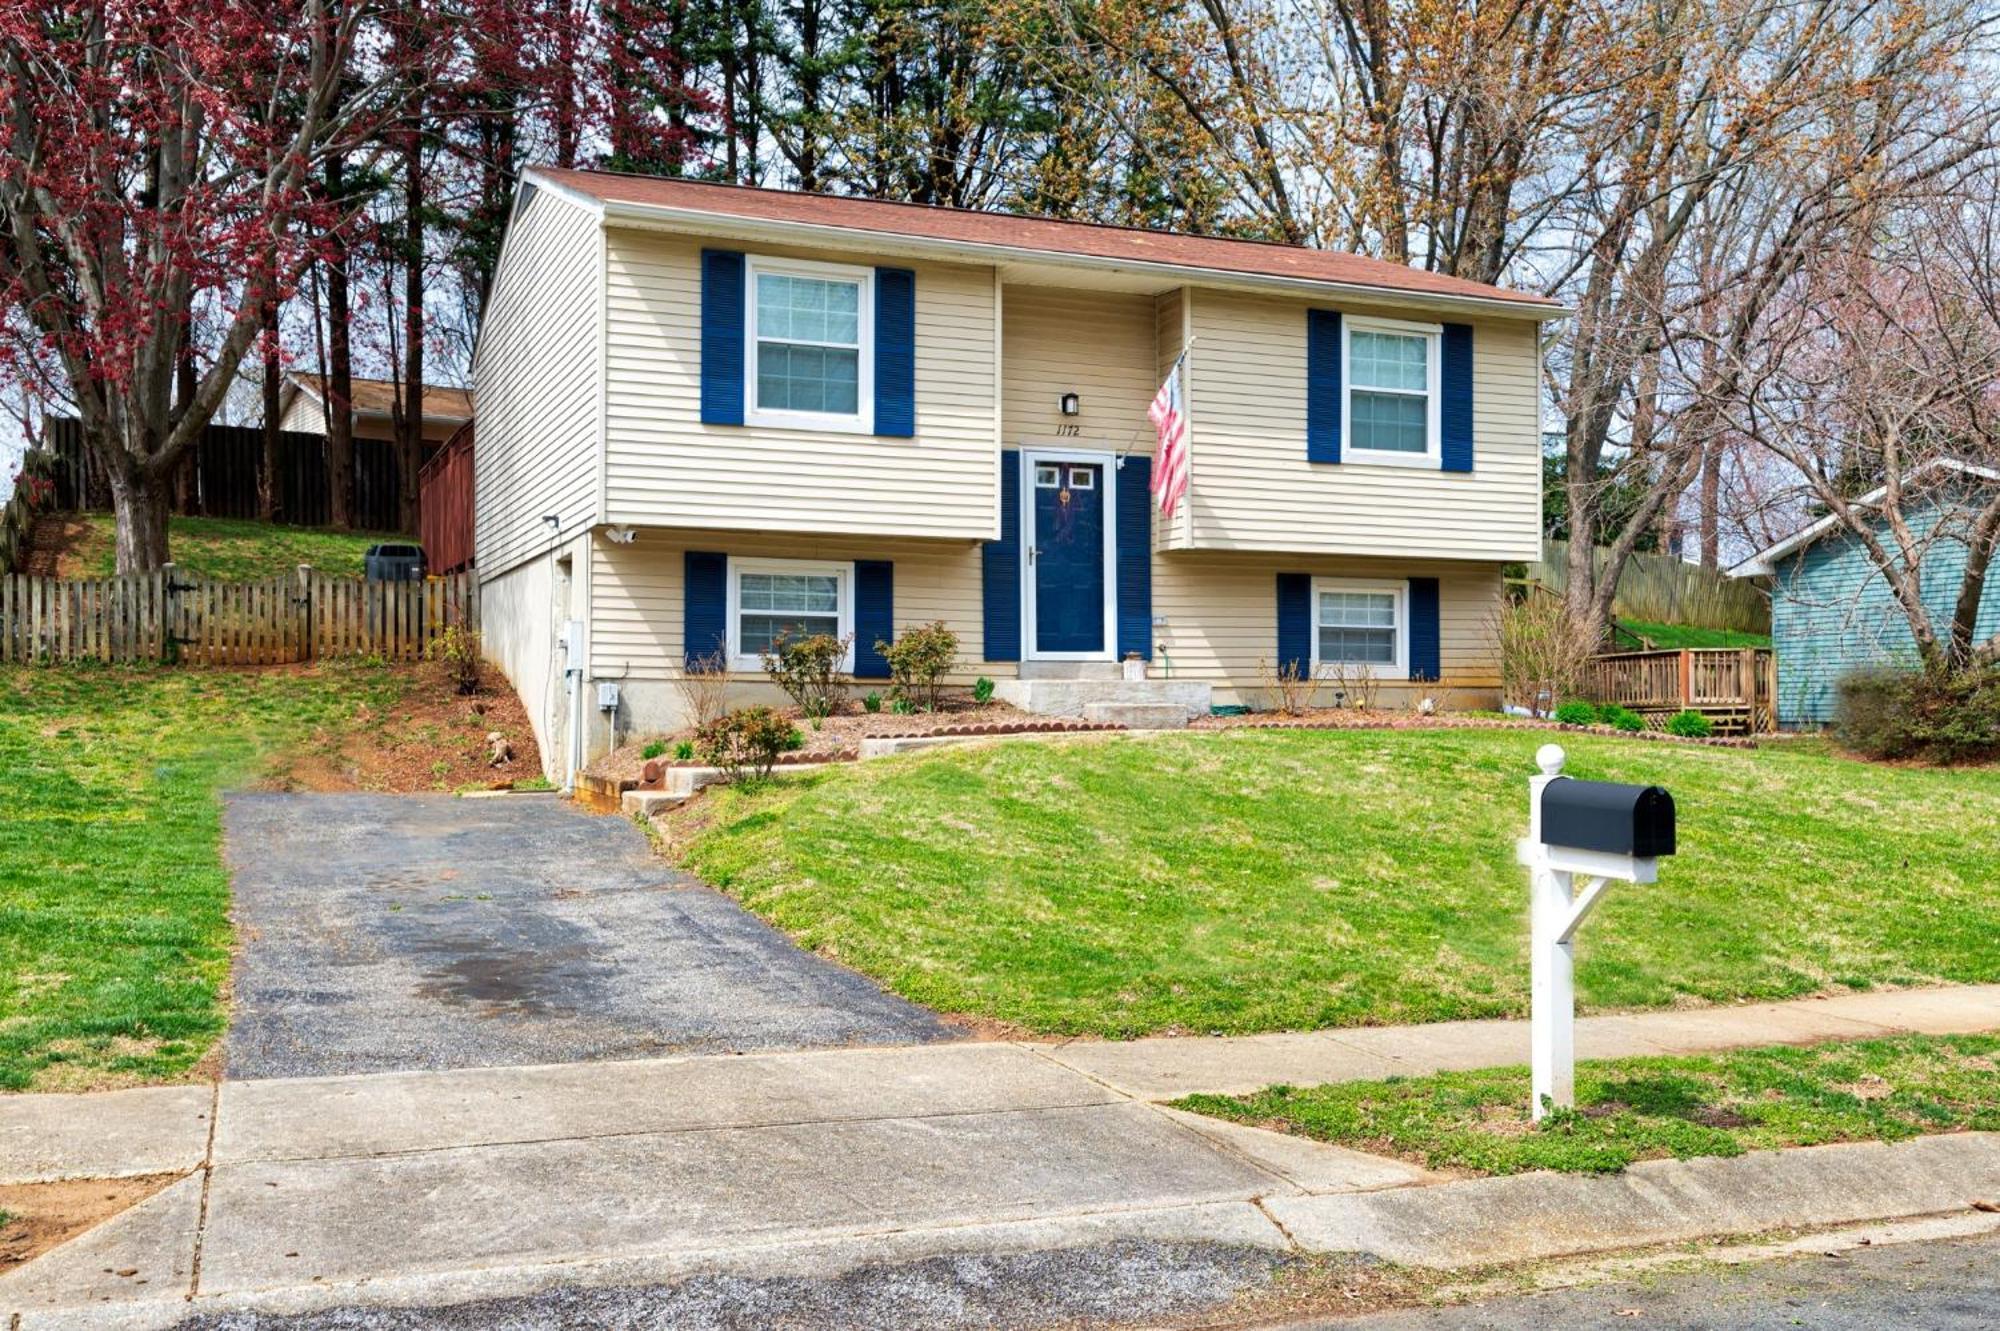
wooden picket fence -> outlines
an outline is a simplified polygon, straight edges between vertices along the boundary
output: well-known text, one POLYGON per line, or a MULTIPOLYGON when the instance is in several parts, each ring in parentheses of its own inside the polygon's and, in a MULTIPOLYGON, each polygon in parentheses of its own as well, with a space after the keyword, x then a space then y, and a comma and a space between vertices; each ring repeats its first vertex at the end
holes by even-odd
POLYGON ((170 567, 151 573, 99 579, 58 579, 8 575, 0 578, 0 663, 57 664, 87 659, 110 663, 172 663, 214 666, 287 664, 328 657, 372 655, 397 662, 422 659, 432 642, 451 625, 476 631, 479 624, 478 585, 471 571, 411 582, 376 582, 329 576, 302 566, 294 575, 241 583, 189 578, 170 567))

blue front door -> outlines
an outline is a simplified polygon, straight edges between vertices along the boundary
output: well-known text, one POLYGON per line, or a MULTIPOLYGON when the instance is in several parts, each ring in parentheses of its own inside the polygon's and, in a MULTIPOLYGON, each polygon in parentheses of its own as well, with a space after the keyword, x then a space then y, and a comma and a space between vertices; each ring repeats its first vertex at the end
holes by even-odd
POLYGON ((1104 594, 1105 590, 1103 468, 1100 464, 1036 461, 1030 464, 1034 503, 1034 645, 1036 653, 1102 653, 1105 648, 1104 594))

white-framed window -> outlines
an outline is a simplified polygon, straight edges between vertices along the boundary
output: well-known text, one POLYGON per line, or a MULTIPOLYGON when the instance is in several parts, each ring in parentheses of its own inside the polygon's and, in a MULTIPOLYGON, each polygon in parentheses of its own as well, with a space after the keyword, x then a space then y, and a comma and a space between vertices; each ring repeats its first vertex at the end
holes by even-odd
POLYGON ((872 429, 874 271, 868 268, 751 256, 746 264, 748 424, 865 433, 872 429))
POLYGON ((1342 320, 1343 455, 1357 462, 1436 467, 1440 459, 1440 325, 1350 316, 1342 320))
POLYGON ((1313 663, 1316 668, 1342 667, 1350 671, 1367 671, 1387 677, 1408 676, 1407 584, 1403 582, 1321 577, 1313 579, 1313 663))
POLYGON ((1052 464, 1038 464, 1035 470, 1035 484, 1037 488, 1050 489, 1057 489, 1061 487, 1061 468, 1052 464))
MULTIPOLYGON (((763 654, 782 633, 797 637, 823 633, 846 639, 853 631, 853 567, 851 563, 769 559, 730 558, 728 569, 728 650, 732 670, 761 671, 763 654)), ((852 645, 840 665, 843 672, 852 670, 852 645)))

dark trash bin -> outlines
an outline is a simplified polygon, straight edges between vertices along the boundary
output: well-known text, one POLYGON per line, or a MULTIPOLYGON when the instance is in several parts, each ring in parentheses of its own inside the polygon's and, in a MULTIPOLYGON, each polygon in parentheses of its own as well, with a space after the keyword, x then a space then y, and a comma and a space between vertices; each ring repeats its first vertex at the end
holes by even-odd
POLYGON ((421 547, 415 544, 381 543, 369 547, 364 560, 365 576, 368 581, 396 582, 405 581, 421 581, 425 575, 425 558, 421 547))

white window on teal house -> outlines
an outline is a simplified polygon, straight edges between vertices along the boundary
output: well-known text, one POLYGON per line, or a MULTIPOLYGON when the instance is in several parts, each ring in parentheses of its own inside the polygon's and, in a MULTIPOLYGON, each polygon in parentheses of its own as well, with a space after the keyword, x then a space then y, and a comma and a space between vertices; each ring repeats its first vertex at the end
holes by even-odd
MULTIPOLYGON (((853 629, 852 564, 799 561, 731 559, 729 572, 728 645, 733 669, 761 670, 763 656, 781 636, 795 639, 820 633, 845 639, 853 629)), ((851 669, 851 662, 843 660, 841 669, 851 669)))
POLYGON ((1440 326, 1350 316, 1342 321, 1344 371, 1343 430, 1347 454, 1351 461, 1437 467, 1440 432, 1440 326))
POLYGON ((752 257, 747 267, 750 290, 746 377, 750 386, 749 423, 758 424, 865 432, 872 418, 872 269, 752 257))
POLYGON ((1406 584, 1398 582, 1378 582, 1333 578, 1313 579, 1313 637, 1315 666, 1401 677, 1408 674, 1408 636, 1406 584))

